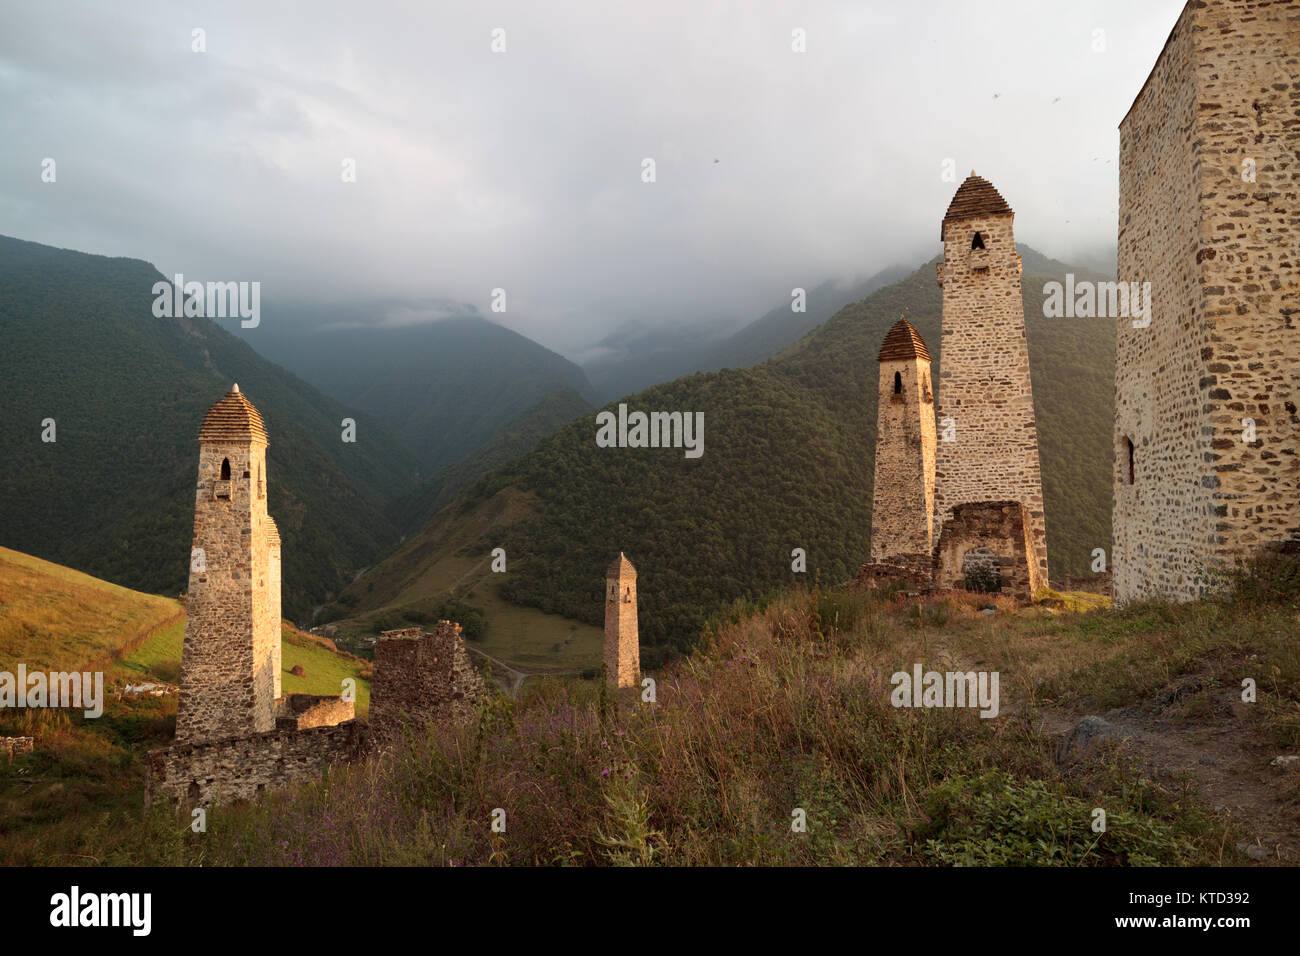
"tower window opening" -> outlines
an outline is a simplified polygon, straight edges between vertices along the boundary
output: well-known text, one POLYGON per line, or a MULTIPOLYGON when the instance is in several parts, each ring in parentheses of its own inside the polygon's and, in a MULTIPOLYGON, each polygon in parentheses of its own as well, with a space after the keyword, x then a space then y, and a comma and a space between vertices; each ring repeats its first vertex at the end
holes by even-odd
POLYGON ((1135 483, 1135 448, 1131 438, 1125 437, 1125 444, 1127 455, 1127 484, 1132 485, 1135 483))
POLYGON ((981 235, 978 231, 974 233, 972 241, 971 248, 973 250, 978 249, 982 250, 986 248, 981 235))
POLYGON ((221 480, 230 480, 231 476, 231 469, 229 459, 224 459, 221 466, 220 477, 221 480))
POLYGON ((894 377, 894 387, 893 392, 897 395, 902 394, 902 384, 901 373, 896 371, 894 377))
POLYGON ((624 599, 624 603, 631 603, 630 587, 625 589, 624 599))

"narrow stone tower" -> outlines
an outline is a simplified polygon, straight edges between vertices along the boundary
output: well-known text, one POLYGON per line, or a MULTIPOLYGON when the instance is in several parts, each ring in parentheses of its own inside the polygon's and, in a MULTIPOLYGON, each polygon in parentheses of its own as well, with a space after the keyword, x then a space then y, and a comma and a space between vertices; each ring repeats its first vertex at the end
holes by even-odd
POLYGON ((1118 269, 1119 283, 1150 284, 1146 316, 1117 319, 1113 496, 1113 596, 1116 606, 1143 600, 1181 601, 1198 598, 1229 583, 1233 565, 1266 547, 1300 539, 1300 161, 1300 4, 1259 0, 1188 2, 1120 127, 1118 269))
POLYGON ((1043 587, 1048 584, 1048 564, 1042 487, 1021 286, 1021 261, 1015 247, 1012 208, 989 182, 973 173, 956 192, 941 225, 945 259, 937 268, 943 303, 936 463, 935 536, 939 536, 955 505, 974 502, 1019 501, 1030 516, 1035 578, 1043 587))
POLYGON ((178 744, 249 735, 273 730, 280 685, 280 553, 278 532, 266 509, 266 450, 269 442, 261 416, 235 385, 207 414, 199 434, 199 463, 176 734, 178 744))
POLYGON ((879 355, 879 386, 871 538, 871 560, 877 562, 908 555, 928 564, 934 545, 933 529, 936 441, 934 400, 931 381, 931 359, 923 339, 912 325, 902 318, 888 332, 879 355))
POLYGON ((639 645, 637 607, 636 570, 630 561, 621 553, 607 568, 604 646, 604 660, 608 685, 617 688, 636 687, 639 679, 639 645))

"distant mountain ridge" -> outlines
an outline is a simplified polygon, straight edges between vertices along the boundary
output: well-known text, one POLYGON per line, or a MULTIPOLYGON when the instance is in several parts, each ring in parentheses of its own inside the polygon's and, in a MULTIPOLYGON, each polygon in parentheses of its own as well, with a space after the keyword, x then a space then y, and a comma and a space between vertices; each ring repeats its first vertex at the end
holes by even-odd
POLYGON ((583 370, 562 356, 513 331, 444 299, 425 303, 382 301, 317 308, 289 306, 271 307, 257 328, 243 329, 234 321, 228 327, 269 359, 289 369, 341 403, 375 416, 405 443, 425 477, 479 450, 518 416, 555 392, 570 390, 589 400, 595 395, 583 370), (442 316, 421 319, 422 313, 442 316))
POLYGON ((729 335, 713 337, 703 332, 677 328, 640 330, 626 329, 605 338, 600 344, 616 355, 586 363, 585 367, 600 401, 607 401, 688 374, 728 368, 745 368, 765 361, 834 315, 839 309, 908 274, 909 268, 895 266, 880 271, 866 279, 848 283, 826 281, 806 291, 803 311, 794 311, 793 298, 729 335))

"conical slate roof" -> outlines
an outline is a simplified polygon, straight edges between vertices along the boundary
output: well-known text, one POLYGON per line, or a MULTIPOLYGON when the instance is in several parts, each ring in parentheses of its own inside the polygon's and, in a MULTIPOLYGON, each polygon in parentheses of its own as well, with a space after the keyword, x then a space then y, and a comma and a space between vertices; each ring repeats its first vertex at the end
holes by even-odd
POLYGON ((950 221, 997 214, 1012 213, 1011 207, 990 182, 977 175, 973 172, 962 184, 954 196, 943 220, 945 224, 950 221))
POLYGON ((620 552, 619 556, 614 559, 608 567, 607 572, 607 577, 618 577, 628 573, 635 575, 635 569, 631 562, 620 552))
POLYGON ((267 433, 260 413, 243 395, 236 384, 228 394, 210 408, 199 433, 199 442, 244 442, 251 441, 269 445, 267 433))
POLYGON ((929 362, 931 358, 922 338, 915 328, 903 317, 887 333, 878 357, 879 361, 905 360, 918 359, 929 362))

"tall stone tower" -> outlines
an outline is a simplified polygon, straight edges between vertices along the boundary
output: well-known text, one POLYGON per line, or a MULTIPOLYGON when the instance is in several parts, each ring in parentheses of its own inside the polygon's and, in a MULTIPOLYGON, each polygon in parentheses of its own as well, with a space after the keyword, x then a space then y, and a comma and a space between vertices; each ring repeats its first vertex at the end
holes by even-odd
POLYGON ((1112 569, 1114 602, 1193 599, 1214 589, 1234 562, 1266 545, 1300 537, 1300 248, 1300 123, 1300 3, 1263 0, 1188 2, 1120 129, 1118 277, 1121 282, 1151 283, 1149 325, 1121 317, 1117 331, 1112 569))
POLYGON ((977 502, 1019 501, 1030 516, 1035 580, 1045 587, 1049 579, 1042 486, 1021 287, 1021 261, 1015 246, 1012 209, 991 184, 973 172, 956 193, 941 224, 944 258, 937 271, 943 299, 935 495, 935 535, 939 536, 955 505, 977 502))
POLYGON ((192 743, 269 731, 274 728, 276 700, 280 694, 280 548, 278 532, 266 509, 266 450, 269 442, 261 416, 236 386, 207 413, 199 434, 199 461, 176 736, 177 743, 192 743))
POLYGON ((637 607, 636 570, 630 561, 621 553, 607 568, 605 614, 604 655, 607 683, 614 688, 636 687, 639 679, 639 645, 637 607))
POLYGON ((935 543, 933 533, 936 437, 930 354, 917 330, 902 317, 888 332, 879 355, 879 388, 871 537, 871 561, 881 561, 909 554, 928 563, 935 543))

